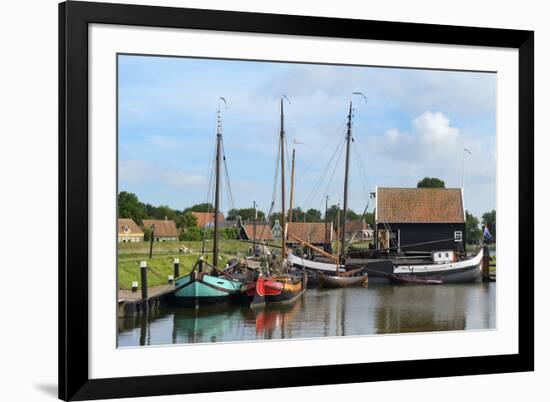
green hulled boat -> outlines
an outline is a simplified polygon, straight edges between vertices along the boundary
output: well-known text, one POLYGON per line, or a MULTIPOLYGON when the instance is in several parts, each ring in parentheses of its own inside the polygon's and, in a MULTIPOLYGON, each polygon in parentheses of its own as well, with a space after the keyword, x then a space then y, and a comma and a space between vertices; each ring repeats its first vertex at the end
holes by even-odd
POLYGON ((223 303, 229 301, 234 297, 238 297, 240 293, 241 283, 239 280, 212 275, 202 272, 202 260, 198 265, 198 269, 190 274, 182 277, 176 280, 175 285, 176 289, 175 294, 176 300, 181 303, 193 305, 198 304, 202 304, 223 303))
MULTIPOLYGON (((219 261, 219 238, 220 182, 220 173, 222 157, 225 162, 225 155, 222 155, 222 143, 220 101, 217 114, 217 132, 215 165, 214 218, 213 260, 213 265, 204 262, 202 254, 190 274, 176 279, 175 284, 176 289, 175 294, 176 302, 191 305, 215 303, 223 303, 228 301, 234 296, 238 296, 240 293, 241 282, 222 270, 218 269, 216 265, 219 261), (208 265, 211 270, 210 274, 204 271, 204 264, 208 265)), ((219 99, 225 103, 224 97, 219 99)))

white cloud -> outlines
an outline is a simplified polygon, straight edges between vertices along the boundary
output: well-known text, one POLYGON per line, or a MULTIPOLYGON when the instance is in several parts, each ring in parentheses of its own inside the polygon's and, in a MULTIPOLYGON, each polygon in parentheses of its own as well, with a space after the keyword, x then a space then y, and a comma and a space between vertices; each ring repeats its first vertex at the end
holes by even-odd
POLYGON ((204 176, 199 175, 174 169, 166 168, 154 165, 142 160, 121 160, 119 163, 119 178, 122 182, 137 183, 143 183, 155 181, 159 181, 163 182, 169 186, 174 188, 191 187, 204 186, 206 181, 204 176))
POLYGON ((178 188, 179 187, 200 186, 205 185, 205 177, 198 175, 190 174, 180 171, 165 171, 161 173, 161 176, 170 186, 178 188))
POLYGON ((140 160, 120 160, 119 163, 119 180, 126 181, 133 183, 146 181, 150 181, 154 177, 151 166, 147 162, 140 160))
POLYGON ((403 135, 396 129, 390 129, 386 131, 385 136, 391 143, 396 143, 403 135))
POLYGON ((415 131, 418 136, 419 140, 427 145, 440 146, 450 146, 455 145, 459 135, 459 129, 450 126, 450 121, 443 113, 427 111, 413 120, 412 124, 415 131))

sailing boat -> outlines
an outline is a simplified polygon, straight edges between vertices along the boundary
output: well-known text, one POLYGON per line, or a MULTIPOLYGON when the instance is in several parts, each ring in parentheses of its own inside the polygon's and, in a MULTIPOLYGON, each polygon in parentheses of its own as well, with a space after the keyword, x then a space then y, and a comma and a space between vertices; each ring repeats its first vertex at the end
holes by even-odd
MULTIPOLYGON (((324 252, 301 239, 294 238, 304 245, 323 255, 331 260, 335 261, 336 265, 319 262, 312 262, 294 257, 291 259, 292 263, 299 266, 308 267, 317 271, 318 278, 321 286, 335 288, 343 287, 360 286, 369 280, 367 274, 361 275, 362 267, 342 273, 340 267, 340 260, 346 262, 346 239, 345 239, 348 202, 349 165, 350 159, 350 146, 352 139, 352 119, 353 105, 350 99, 347 125, 346 142, 346 153, 344 183, 344 194, 343 221, 341 235, 342 253, 338 252, 336 257, 324 252), (335 275, 327 275, 328 272, 335 275)), ((364 96, 361 92, 354 92, 353 94, 364 96)), ((338 212, 338 227, 340 221, 338 212)))
POLYGON ((289 99, 283 95, 280 102, 280 149, 281 171, 281 185, 282 189, 281 202, 281 225, 283 229, 282 238, 281 266, 284 272, 281 274, 270 275, 268 271, 264 277, 264 273, 260 272, 255 280, 249 283, 244 285, 242 291, 246 299, 249 299, 251 307, 264 307, 271 304, 289 304, 294 302, 305 292, 307 285, 307 275, 304 269, 301 275, 296 272, 291 272, 286 266, 287 262, 286 235, 287 230, 285 222, 285 216, 286 212, 285 205, 285 151, 284 146, 285 142, 284 119, 284 98, 289 99))
MULTIPOLYGON (((177 303, 184 304, 193 305, 217 303, 223 303, 228 301, 232 298, 238 296, 241 288, 241 282, 233 277, 232 275, 217 267, 219 259, 219 238, 220 194, 220 175, 222 155, 222 131, 220 102, 218 106, 217 119, 216 153, 215 164, 215 197, 213 253, 213 259, 212 264, 208 264, 201 255, 190 274, 184 276, 175 280, 175 299, 177 303), (211 273, 205 272, 205 264, 211 268, 211 273)), ((224 98, 220 98, 220 101, 226 102, 224 98)))
MULTIPOLYGON (((336 276, 331 276, 324 274, 319 274, 319 281, 321 286, 325 288, 333 288, 356 287, 361 286, 368 282, 368 275, 351 276, 357 273, 361 273, 363 268, 359 268, 352 271, 347 271, 344 276, 340 276, 340 270, 336 269, 336 276)), ((339 228, 340 216, 339 206, 338 205, 337 222, 337 233, 339 228)), ((337 242, 337 255, 340 256, 339 244, 337 242)))

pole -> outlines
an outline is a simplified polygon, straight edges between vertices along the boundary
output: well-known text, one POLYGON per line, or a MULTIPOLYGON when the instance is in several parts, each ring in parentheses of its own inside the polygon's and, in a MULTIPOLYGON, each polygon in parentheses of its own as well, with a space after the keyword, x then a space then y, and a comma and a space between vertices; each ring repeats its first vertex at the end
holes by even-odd
POLYGON ((142 300, 145 301, 148 299, 148 295, 147 274, 147 262, 145 261, 141 261, 140 263, 141 279, 141 286, 142 300))
POLYGON ((280 137, 281 159, 281 184, 282 188, 281 195, 281 207, 282 215, 281 219, 282 223, 282 260, 284 261, 286 258, 286 222, 285 216, 286 212, 285 203, 285 179, 284 138, 284 119, 283 98, 281 98, 280 103, 280 137))
POLYGON ((219 245, 219 218, 220 196, 220 177, 221 155, 221 141, 222 137, 221 130, 221 118, 220 107, 219 105, 217 116, 217 138, 216 147, 215 186, 215 207, 214 228, 213 251, 213 258, 212 265, 217 268, 218 263, 219 245))
POLYGON ((344 198, 343 215, 341 239, 342 243, 342 254, 345 259, 346 253, 345 235, 346 231, 346 219, 348 204, 348 189, 349 173, 350 151, 351 136, 352 118, 352 101, 350 101, 347 128, 346 143, 347 141, 346 148, 345 173, 344 182, 344 198))
POLYGON ((149 259, 153 258, 152 257, 152 254, 154 238, 155 227, 154 223, 151 227, 151 237, 150 242, 149 259))
POLYGON ((253 254, 255 257, 256 253, 256 222, 257 218, 256 205, 256 201, 253 201, 254 216, 253 219, 253 254))
MULTIPOLYGON (((337 243, 337 250, 336 271, 336 276, 339 276, 340 255, 340 251, 339 240, 337 243)), ((339 230, 340 224, 339 225, 340 218, 340 210, 338 205, 337 220, 337 239, 339 234, 339 230)))
POLYGON ((174 258, 174 278, 177 279, 179 278, 179 258, 174 258))
MULTIPOLYGON (((325 248, 329 241, 329 237, 328 218, 327 214, 328 210, 328 201, 329 197, 330 196, 326 195, 325 206, 325 248)), ((329 250, 324 250, 327 251, 329 250)))
POLYGON ((289 214, 289 222, 290 224, 293 220, 293 197, 294 191, 295 161, 295 150, 293 147, 292 158, 291 179, 290 197, 289 214))

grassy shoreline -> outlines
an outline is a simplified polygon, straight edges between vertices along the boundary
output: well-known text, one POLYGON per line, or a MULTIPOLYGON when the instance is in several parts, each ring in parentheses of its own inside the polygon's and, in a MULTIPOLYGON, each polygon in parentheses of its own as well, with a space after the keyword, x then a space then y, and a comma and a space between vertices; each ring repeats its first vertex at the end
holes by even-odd
MULTIPOLYGON (((148 269, 147 281, 149 287, 167 284, 168 275, 173 275, 173 258, 179 258, 180 264, 180 275, 185 275, 189 273, 197 261, 202 248, 202 241, 184 241, 180 242, 157 242, 153 244, 153 256, 149 259, 149 242, 133 243, 118 243, 118 262, 117 273, 119 289, 131 289, 132 281, 137 281, 141 288, 140 261, 147 261, 148 269), (185 253, 179 252, 182 246, 189 250, 185 253)), ((219 265, 223 266, 232 258, 245 256, 248 252, 249 244, 234 240, 222 240, 220 244, 220 260, 219 265)), ((205 243, 206 256, 207 260, 211 260, 212 241, 205 243)))

